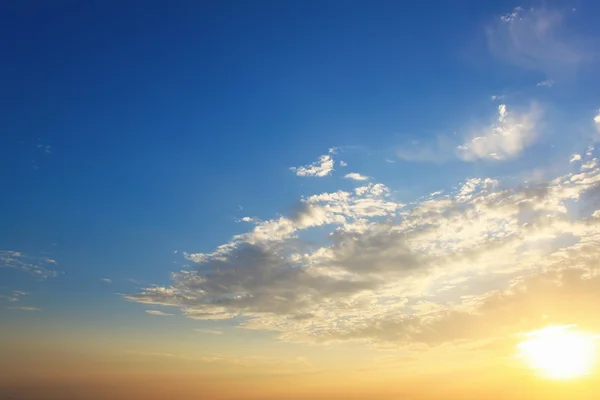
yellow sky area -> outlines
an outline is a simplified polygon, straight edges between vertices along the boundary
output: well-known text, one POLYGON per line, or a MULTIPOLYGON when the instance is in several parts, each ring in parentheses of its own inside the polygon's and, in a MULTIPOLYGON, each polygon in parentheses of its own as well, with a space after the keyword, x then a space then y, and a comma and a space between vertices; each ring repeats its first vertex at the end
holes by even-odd
POLYGON ((185 347, 172 343, 173 352, 166 352, 165 347, 153 351, 140 345, 138 349, 118 351, 114 349, 65 347, 66 341, 51 349, 47 342, 14 342, 12 348, 2 347, 0 394, 15 393, 29 399, 129 399, 195 398, 233 400, 304 399, 308 396, 315 399, 404 399, 427 400, 454 398, 480 400, 526 399, 530 400, 595 399, 600 391, 600 380, 596 371, 582 378, 560 381, 539 377, 517 355, 517 345, 524 337, 516 335, 483 341, 439 346, 430 348, 416 347, 410 350, 386 349, 370 349, 370 357, 354 357, 347 345, 340 346, 347 355, 343 363, 336 358, 336 346, 305 346, 307 356, 292 358, 283 354, 236 356, 187 351, 185 347), (309 355, 317 352, 326 353, 332 348, 330 363, 315 362, 309 355))

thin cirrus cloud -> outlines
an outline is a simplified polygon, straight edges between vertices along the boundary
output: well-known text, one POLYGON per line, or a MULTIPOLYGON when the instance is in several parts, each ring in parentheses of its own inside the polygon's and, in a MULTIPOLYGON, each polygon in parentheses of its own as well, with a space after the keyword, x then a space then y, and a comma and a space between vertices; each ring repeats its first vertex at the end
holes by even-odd
POLYGON ((22 311, 32 312, 37 311, 41 311, 41 309, 36 307, 26 306, 10 306, 12 307, 7 307, 8 309, 22 311))
MULTIPOLYGON (((409 204, 401 204, 394 199, 389 188, 382 183, 370 183, 351 191, 335 190, 302 198, 303 208, 296 214, 260 222, 245 234, 235 236, 211 253, 185 254, 196 266, 174 273, 170 285, 149 287, 125 296, 130 301, 178 308, 188 318, 202 320, 233 320, 239 328, 276 332, 281 341, 311 343, 338 341, 357 341, 386 346, 403 346, 417 343, 434 345, 470 339, 483 340, 492 339, 499 329, 523 323, 513 318, 517 310, 533 328, 545 304, 553 303, 557 321, 573 312, 571 307, 560 307, 562 299, 569 298, 587 311, 600 299, 600 278, 593 260, 600 256, 600 248, 594 239, 598 233, 600 171, 591 146, 577 172, 573 173, 567 157, 563 160, 566 174, 554 176, 544 182, 513 187, 497 179, 478 177, 465 180, 452 192, 438 192, 409 204), (325 242, 303 241, 301 233, 311 227, 329 233, 325 242)), ((593 321, 600 327, 600 317, 593 321)))
POLYGON ((145 312, 148 314, 155 316, 172 316, 173 314, 162 312, 164 311, 154 310, 146 310, 145 312))
POLYGON ((219 330, 207 329, 198 328, 194 329, 194 332, 205 334, 220 335, 224 334, 223 333, 223 332, 219 330))
POLYGON ((555 78, 567 75, 573 74, 582 63, 590 61, 594 54, 587 38, 576 36, 570 32, 567 25, 570 14, 559 10, 542 7, 525 9, 517 6, 511 13, 503 15, 487 28, 486 32, 488 48, 493 56, 500 60, 518 67, 543 72, 549 77, 555 78))

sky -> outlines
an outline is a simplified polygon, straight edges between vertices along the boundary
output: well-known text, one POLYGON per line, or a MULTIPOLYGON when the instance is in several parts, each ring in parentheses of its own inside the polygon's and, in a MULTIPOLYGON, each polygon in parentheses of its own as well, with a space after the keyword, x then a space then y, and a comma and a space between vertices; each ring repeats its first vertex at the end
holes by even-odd
POLYGON ((368 1, 43 1, 4 1, 0 7, 0 276, 0 397, 14 399, 161 399, 165 396, 225 400, 376 399, 593 399, 600 390, 600 376, 594 367, 575 380, 554 380, 541 376, 519 354, 519 343, 549 327, 600 335, 600 318, 595 308, 600 300, 600 52, 599 3, 591 0, 530 2, 495 1, 421 2, 368 1))

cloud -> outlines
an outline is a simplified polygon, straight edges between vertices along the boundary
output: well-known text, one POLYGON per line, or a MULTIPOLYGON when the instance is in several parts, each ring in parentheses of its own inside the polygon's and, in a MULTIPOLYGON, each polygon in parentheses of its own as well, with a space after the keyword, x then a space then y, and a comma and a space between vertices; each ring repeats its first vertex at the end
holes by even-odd
POLYGON ((185 255, 195 265, 172 274, 170 285, 148 287, 124 297, 132 301, 178 308, 187 318, 205 320, 231 319, 239 328, 277 332, 281 340, 295 342, 359 341, 380 346, 419 344, 430 346, 467 339, 490 340, 499 334, 533 326, 540 319, 535 315, 552 314, 557 321, 568 316, 566 297, 580 289, 582 312, 591 312, 588 306, 600 300, 596 286, 600 272, 595 262, 600 256, 600 166, 586 153, 577 172, 565 160, 564 173, 542 182, 514 186, 514 181, 479 177, 466 179, 452 191, 439 192, 407 204, 397 203, 386 185, 371 183, 350 191, 335 191, 316 194, 302 198, 299 207, 290 215, 259 222, 247 232, 233 237, 210 253, 193 253, 185 255))
POLYGON ((594 118, 594 122, 596 126, 596 130, 597 129, 599 133, 600 131, 600 110, 598 110, 598 112, 596 116, 594 118))
POLYGON ((566 25, 567 15, 559 11, 543 7, 525 9, 517 6, 511 13, 502 16, 486 29, 488 47, 492 55, 498 59, 518 67, 542 72, 551 77, 556 77, 568 74, 573 74, 581 64, 592 59, 594 52, 592 47, 585 38, 575 36, 568 29, 566 25))
POLYGON ((158 316, 170 316, 174 314, 167 313, 157 310, 145 310, 146 313, 151 315, 158 316))
POLYGON ((345 175, 344 178, 359 181, 364 181, 369 180, 369 177, 367 176, 362 175, 359 173, 349 173, 345 175))
POLYGON ((108 278, 102 278, 101 281, 107 283, 112 283, 112 280, 108 278))
POLYGON ((348 165, 347 162, 343 161, 340 161, 340 166, 342 167, 346 167, 348 165))
POLYGON ((9 302, 18 302, 22 296, 26 295, 29 293, 21 291, 15 290, 8 295, 0 295, 0 299, 3 299, 9 302))
POLYGON ((573 154, 569 162, 572 163, 578 161, 580 161, 582 158, 580 154, 573 154))
POLYGON ((193 330, 199 333, 208 334, 219 335, 223 334, 223 332, 218 330, 206 329, 197 328, 193 330))
POLYGON ((479 159, 498 160, 504 160, 516 157, 521 154, 524 150, 535 142, 539 135, 539 129, 540 109, 534 105, 527 111, 522 113, 513 112, 509 112, 505 104, 501 104, 498 108, 498 118, 493 124, 478 131, 457 148, 459 156, 463 161, 474 161, 479 159))
POLYGON ((37 148, 41 149, 46 153, 48 154, 52 152, 52 146, 49 145, 39 144, 38 143, 37 148))
POLYGON ((297 167, 292 167, 289 169, 296 173, 297 176, 306 177, 324 177, 329 175, 334 169, 334 161, 331 155, 336 151, 334 149, 330 149, 329 154, 323 155, 319 157, 319 160, 308 165, 297 167))
POLYGON ((0 268, 9 268, 25 272, 38 278, 43 278, 54 277, 58 275, 56 271, 49 268, 47 264, 53 265, 57 264, 55 260, 47 258, 36 258, 17 251, 4 250, 0 250, 0 268))
POLYGON ((554 86, 555 82, 556 81, 550 80, 544 80, 546 81, 542 81, 536 84, 537 87, 550 87, 554 86))
POLYGON ((23 311, 41 311, 41 309, 36 307, 24 306, 10 306, 12 307, 7 307, 7 309, 23 311))

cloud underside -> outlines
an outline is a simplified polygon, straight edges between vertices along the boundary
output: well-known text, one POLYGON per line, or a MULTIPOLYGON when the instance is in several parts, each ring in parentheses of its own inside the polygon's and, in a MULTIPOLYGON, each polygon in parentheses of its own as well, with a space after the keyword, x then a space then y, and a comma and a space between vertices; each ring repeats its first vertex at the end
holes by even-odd
MULTIPOLYGON (((394 202, 386 185, 373 183, 348 191, 325 193, 304 198, 300 209, 294 215, 256 223, 249 232, 234 237, 211 253, 185 254, 195 265, 174 274, 170 286, 153 286, 125 297, 136 302, 177 307, 188 318, 214 320, 238 318, 239 326, 246 329, 277 331, 281 340, 298 342, 363 341, 379 344, 436 344, 473 338, 484 339, 502 332, 514 332, 552 321, 571 322, 580 314, 581 320, 600 325, 600 321, 591 310, 600 299, 600 246, 600 170, 588 151, 576 173, 568 173, 536 186, 509 187, 493 179, 468 179, 452 194, 437 193, 411 205, 394 202), (304 236, 309 230, 323 233, 324 241, 315 243, 314 235, 304 236)), ((565 168, 573 166, 566 161, 565 168)))

